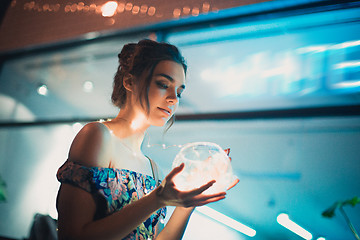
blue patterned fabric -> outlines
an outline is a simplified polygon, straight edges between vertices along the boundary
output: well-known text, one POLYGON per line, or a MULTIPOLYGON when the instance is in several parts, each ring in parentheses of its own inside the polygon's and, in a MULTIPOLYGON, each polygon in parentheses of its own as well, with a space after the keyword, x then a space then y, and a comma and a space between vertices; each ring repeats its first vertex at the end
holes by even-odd
MULTIPOLYGON (((120 169, 93 167, 86 167, 71 161, 67 161, 59 169, 57 175, 58 180, 62 183, 67 183, 80 188, 94 195, 101 195, 106 201, 106 210, 102 215, 107 216, 121 209, 128 204, 141 198, 146 194, 152 191, 156 186, 155 179, 151 176, 124 169, 120 169)), ((124 239, 129 240, 142 240, 153 239, 155 235, 155 227, 161 217, 165 218, 166 214, 166 208, 162 208, 155 212, 144 222, 140 225, 124 239)))

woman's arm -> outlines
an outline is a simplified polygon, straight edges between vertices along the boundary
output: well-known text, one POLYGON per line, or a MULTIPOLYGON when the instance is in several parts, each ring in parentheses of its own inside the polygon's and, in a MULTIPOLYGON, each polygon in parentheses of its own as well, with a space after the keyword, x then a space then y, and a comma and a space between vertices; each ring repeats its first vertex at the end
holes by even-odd
POLYGON ((226 192, 219 193, 210 195, 203 195, 202 192, 212 186, 216 182, 214 181, 210 182, 197 189, 189 191, 179 191, 175 186, 172 180, 174 176, 183 170, 185 164, 181 164, 181 165, 171 171, 167 177, 163 180, 161 185, 158 191, 158 195, 162 196, 162 199, 168 199, 169 205, 173 205, 177 206, 174 211, 168 222, 164 228, 159 234, 156 239, 159 240, 177 240, 181 239, 185 231, 187 224, 195 206, 200 206, 205 205, 212 202, 218 201, 225 198, 226 192), (171 198, 171 196, 176 196, 175 198, 171 198))
POLYGON ((166 225, 157 237, 156 240, 165 240, 180 239, 182 238, 188 223, 190 217, 194 209, 194 207, 185 208, 183 207, 176 207, 174 211, 166 225))
POLYGON ((96 221, 92 221, 96 210, 96 205, 91 195, 87 192, 76 187, 64 184, 61 188, 61 192, 59 196, 59 202, 58 206, 59 216, 58 222, 59 232, 59 239, 64 239, 69 240, 73 239, 80 240, 85 239, 89 240, 94 239, 101 239, 105 240, 110 239, 122 239, 134 230, 139 225, 147 219, 155 211, 161 207, 156 192, 154 191, 140 199, 126 206, 122 209, 111 215, 96 221))

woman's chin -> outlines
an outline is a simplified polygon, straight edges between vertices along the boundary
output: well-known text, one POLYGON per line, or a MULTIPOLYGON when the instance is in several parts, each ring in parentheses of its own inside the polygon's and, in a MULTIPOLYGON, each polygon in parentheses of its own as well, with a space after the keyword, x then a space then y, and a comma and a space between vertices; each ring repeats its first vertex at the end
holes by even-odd
POLYGON ((162 119, 159 119, 155 121, 153 121, 152 125, 158 127, 162 127, 167 123, 169 119, 165 118, 160 118, 162 119))

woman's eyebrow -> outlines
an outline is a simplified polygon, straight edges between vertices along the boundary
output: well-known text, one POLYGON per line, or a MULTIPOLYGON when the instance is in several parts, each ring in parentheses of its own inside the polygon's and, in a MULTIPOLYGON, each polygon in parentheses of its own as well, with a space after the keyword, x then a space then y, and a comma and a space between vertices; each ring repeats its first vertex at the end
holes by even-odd
MULTIPOLYGON (((174 82, 174 79, 170 76, 166 74, 162 73, 159 73, 154 76, 161 76, 167 79, 171 82, 174 82)), ((185 89, 185 85, 184 84, 179 87, 185 89)))

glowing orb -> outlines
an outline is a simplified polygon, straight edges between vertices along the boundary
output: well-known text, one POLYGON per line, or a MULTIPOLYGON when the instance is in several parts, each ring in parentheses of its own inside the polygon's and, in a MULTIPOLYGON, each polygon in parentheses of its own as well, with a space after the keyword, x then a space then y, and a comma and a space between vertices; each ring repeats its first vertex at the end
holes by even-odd
POLYGON ((179 152, 174 159, 172 167, 177 167, 182 163, 186 164, 184 168, 179 174, 174 177, 174 183, 179 190, 191 190, 207 183, 212 180, 216 180, 216 183, 203 193, 209 194, 226 191, 229 186, 233 183, 236 177, 234 176, 229 158, 222 148, 218 144, 207 142, 193 142, 185 145, 179 152))

